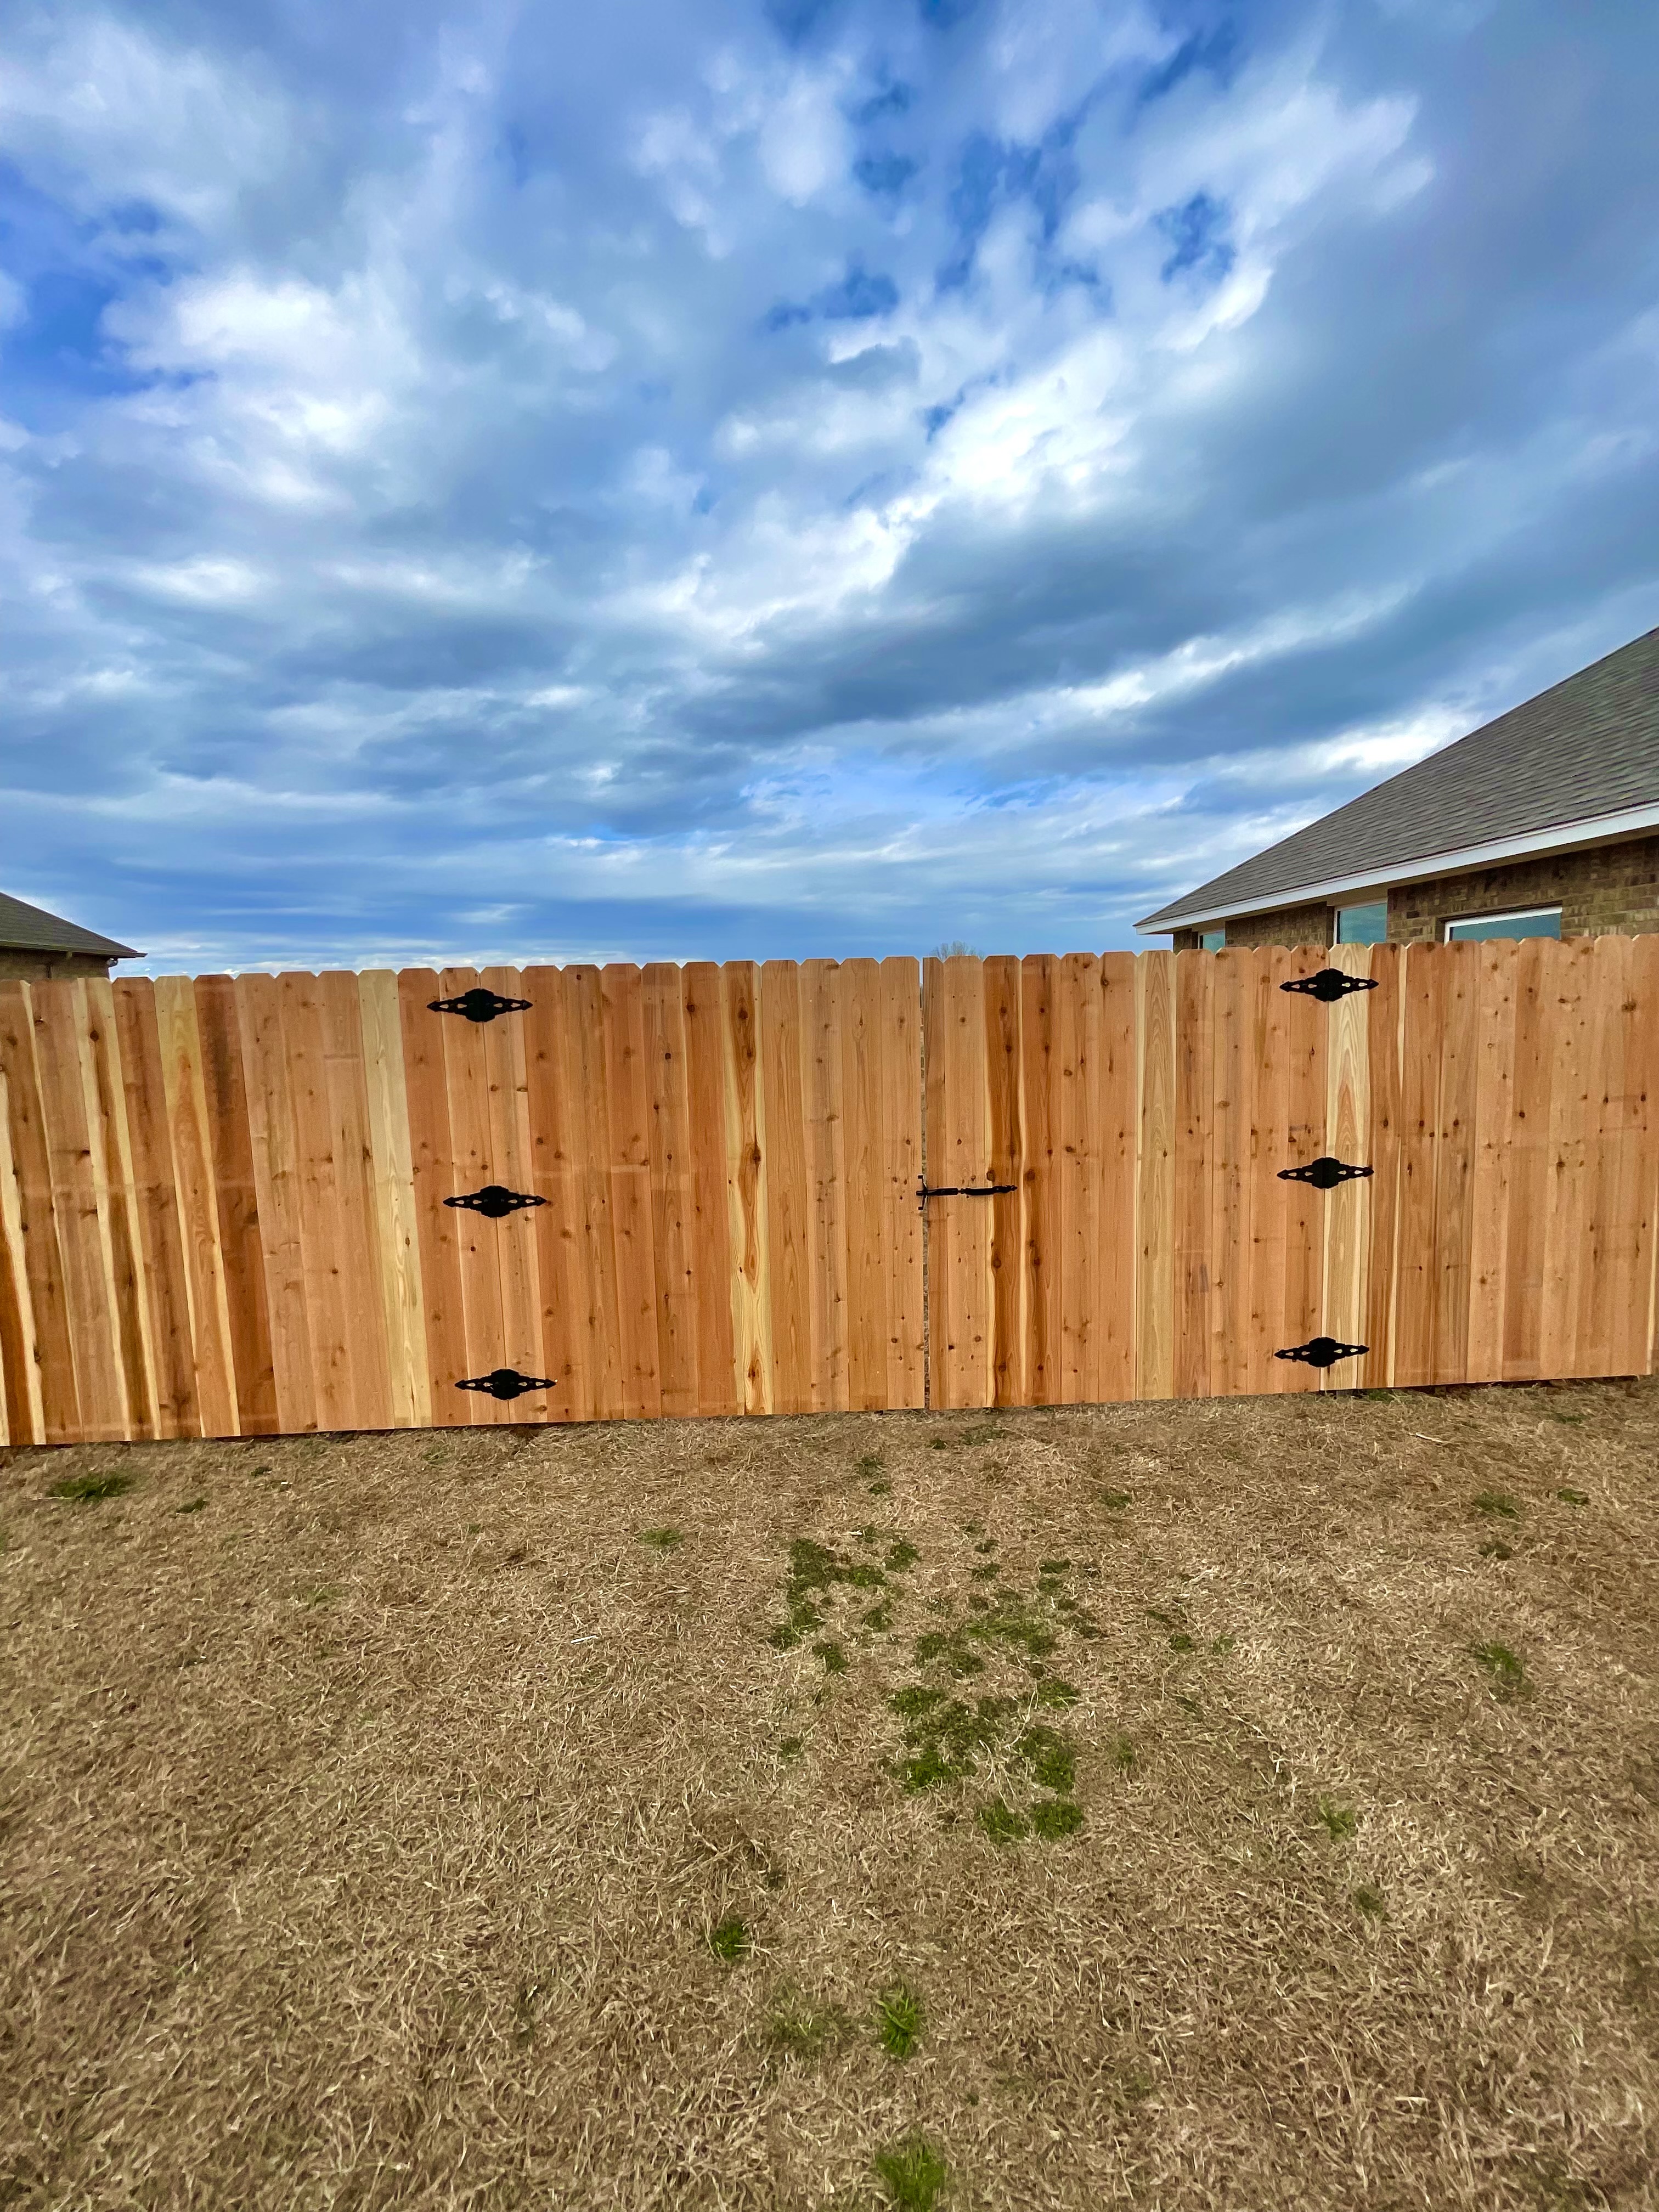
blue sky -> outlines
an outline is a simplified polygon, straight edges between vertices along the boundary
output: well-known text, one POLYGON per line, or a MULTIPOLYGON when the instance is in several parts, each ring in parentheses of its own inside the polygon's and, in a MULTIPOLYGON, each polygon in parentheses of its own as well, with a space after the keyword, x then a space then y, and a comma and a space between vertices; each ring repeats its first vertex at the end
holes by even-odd
POLYGON ((0 551, 4 568, 0 887, 143 948, 150 971, 501 960, 649 959, 1145 947, 1133 920, 1659 621, 1659 12, 1646 0, 1249 1, 612 0, 604 8, 408 0, 149 0, 131 9, 21 0, 0 52, 0 551))

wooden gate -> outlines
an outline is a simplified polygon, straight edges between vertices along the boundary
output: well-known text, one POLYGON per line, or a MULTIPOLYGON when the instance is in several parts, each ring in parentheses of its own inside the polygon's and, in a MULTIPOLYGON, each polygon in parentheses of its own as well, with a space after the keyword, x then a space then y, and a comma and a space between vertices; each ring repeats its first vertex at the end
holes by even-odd
POLYGON ((0 983, 0 1443, 667 1415, 1034 1404, 1650 1371, 1654 1339, 1659 1112, 1659 936, 1417 946, 945 960, 509 969, 0 983), (483 1023, 432 1008, 480 985, 527 1006, 483 1023), (1332 966, 1376 986, 1327 1002, 1281 987, 1332 966), (1322 1337, 1368 1349, 1326 1370, 1276 1356, 1322 1337), (1322 1189, 1283 1176, 1326 1156, 1372 1172, 1322 1189), (506 1401, 459 1385, 507 1369, 545 1386, 506 1401), (500 1218, 466 1203, 495 1186, 514 1199, 500 1218))
POLYGON ((938 1407, 984 1407, 1649 1372, 1654 1345, 1659 1122, 1659 936, 1444 945, 929 961, 924 975, 927 1172, 929 1187, 1014 1186, 1000 1194, 928 1199, 930 1396, 938 1407), (1281 986, 1331 967, 1376 984, 1328 1003, 1281 986), (1325 1191, 1281 1174, 1325 1156, 1373 1171, 1325 1191), (1324 1370, 1276 1355, 1322 1336, 1368 1349, 1324 1370))

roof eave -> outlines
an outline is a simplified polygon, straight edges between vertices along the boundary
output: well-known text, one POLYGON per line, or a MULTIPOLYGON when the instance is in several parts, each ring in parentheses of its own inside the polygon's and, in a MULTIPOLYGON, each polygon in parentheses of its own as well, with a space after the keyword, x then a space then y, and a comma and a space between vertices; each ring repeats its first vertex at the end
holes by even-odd
POLYGON ((1420 860, 1340 876, 1217 905, 1168 909, 1132 925, 1142 933, 1163 933, 1210 922, 1308 903, 1340 893, 1380 888, 1461 872, 1473 868, 1617 840, 1659 826, 1659 804, 1571 823, 1553 825, 1511 837, 1427 856, 1420 860))

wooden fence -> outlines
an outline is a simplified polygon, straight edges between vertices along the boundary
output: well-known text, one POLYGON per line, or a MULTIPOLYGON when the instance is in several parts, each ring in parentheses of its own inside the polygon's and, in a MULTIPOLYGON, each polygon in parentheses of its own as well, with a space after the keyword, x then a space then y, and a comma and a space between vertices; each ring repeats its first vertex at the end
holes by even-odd
POLYGON ((350 973, 0 984, 0 1442, 27 1443, 690 1414, 1028 1404, 1650 1371, 1654 1338, 1659 1164, 1659 937, 1444 945, 947 960, 350 973), (429 1007, 480 984, 530 1006, 479 1024, 429 1007), (1331 965, 1376 983, 1330 1004, 1279 986, 1331 965), (1374 1172, 1325 1191, 1279 1175, 1327 1153, 1374 1172), (1369 1348, 1326 1370, 1275 1356, 1321 1334, 1369 1348), (505 1367, 552 1385, 507 1402, 456 1385, 505 1367), (444 1202, 495 1184, 539 1202, 497 1219, 444 1202))

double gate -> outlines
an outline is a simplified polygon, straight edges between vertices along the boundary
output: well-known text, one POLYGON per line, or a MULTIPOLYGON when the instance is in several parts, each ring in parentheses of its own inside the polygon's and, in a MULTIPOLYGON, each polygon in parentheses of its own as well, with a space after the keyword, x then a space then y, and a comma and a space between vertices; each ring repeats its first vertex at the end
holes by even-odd
POLYGON ((1654 1342, 1659 1129, 1659 937, 1197 953, 344 973, 0 985, 0 1442, 25 1443, 680 1415, 1034 1404, 1649 1372, 1654 1342))

